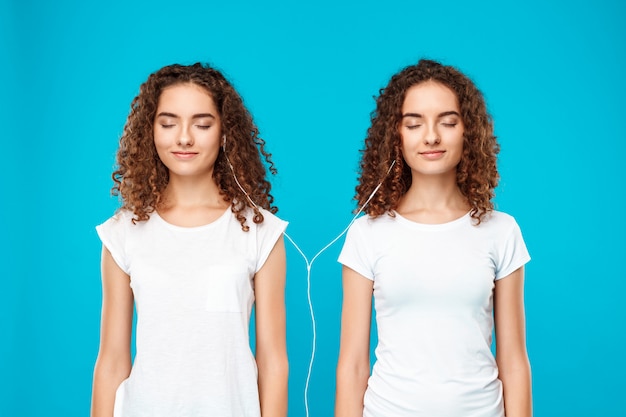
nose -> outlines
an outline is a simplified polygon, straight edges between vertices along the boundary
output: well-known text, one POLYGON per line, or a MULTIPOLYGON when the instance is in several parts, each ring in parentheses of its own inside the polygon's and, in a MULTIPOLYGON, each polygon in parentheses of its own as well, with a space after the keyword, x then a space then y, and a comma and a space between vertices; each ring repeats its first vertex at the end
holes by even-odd
POLYGON ((429 145, 434 145, 439 144, 441 140, 440 136, 435 123, 428 128, 424 139, 425 143, 429 145))
POLYGON ((192 146, 194 142, 193 137, 189 131, 189 127, 187 126, 183 126, 178 136, 178 139, 177 144, 180 146, 185 147, 192 146))

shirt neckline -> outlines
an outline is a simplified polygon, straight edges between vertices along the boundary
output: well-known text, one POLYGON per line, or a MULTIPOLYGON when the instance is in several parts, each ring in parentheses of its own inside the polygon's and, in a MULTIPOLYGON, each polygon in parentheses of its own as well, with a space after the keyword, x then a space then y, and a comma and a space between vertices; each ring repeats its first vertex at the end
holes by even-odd
POLYGON ((176 225, 169 222, 162 218, 159 213, 155 210, 150 214, 151 218, 153 217, 160 223, 169 228, 173 230, 186 232, 190 232, 203 230, 212 228, 214 227, 226 219, 231 212, 231 207, 229 206, 221 215, 211 222, 203 225, 189 227, 181 226, 176 225))
POLYGON ((460 217, 444 223, 429 224, 427 223, 421 223, 410 220, 405 217, 401 215, 396 211, 394 211, 395 216, 398 221, 411 227, 423 230, 443 230, 453 228, 463 224, 467 223, 471 216, 469 211, 460 217))

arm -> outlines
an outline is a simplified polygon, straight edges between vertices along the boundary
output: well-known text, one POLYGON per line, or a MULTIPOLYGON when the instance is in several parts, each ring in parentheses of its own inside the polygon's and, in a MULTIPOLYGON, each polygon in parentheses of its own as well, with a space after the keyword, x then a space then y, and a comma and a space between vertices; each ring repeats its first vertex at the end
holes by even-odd
POLYGON ((288 362, 286 346, 286 326, 284 294, 285 290, 286 260, 284 242, 282 236, 277 242, 265 263, 255 276, 256 322, 256 359, 258 370, 258 381, 261 412, 262 417, 283 417, 287 415, 288 372, 288 362))
POLYGON ((531 380, 531 374, 529 361, 526 349, 525 330, 524 295, 524 277, 523 266, 506 277, 496 281, 494 297, 494 311, 496 335, 496 358, 499 371, 499 377, 503 385, 505 413, 506 417, 532 417, 531 380))
POLYGON ((370 372, 369 348, 370 344, 370 332, 372 309, 371 305, 373 289, 373 282, 347 267, 343 266, 343 299, 341 329, 340 349, 336 375, 336 394, 335 417, 363 417, 363 400, 370 372))
POLYGON ((132 327, 133 305, 133 298, 132 291, 129 285, 129 276, 123 272, 115 262, 107 249, 103 246, 101 267, 103 299, 101 322, 100 345, 94 372, 91 411, 91 417, 109 417, 113 416, 115 393, 121 382, 128 377, 131 367, 130 347, 132 327))

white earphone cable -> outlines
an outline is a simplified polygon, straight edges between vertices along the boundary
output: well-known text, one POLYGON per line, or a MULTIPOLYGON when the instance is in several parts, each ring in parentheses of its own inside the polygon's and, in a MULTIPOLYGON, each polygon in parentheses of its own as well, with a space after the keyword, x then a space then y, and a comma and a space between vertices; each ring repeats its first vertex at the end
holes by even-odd
MULTIPOLYGON (((310 261, 301 249, 291 237, 285 231, 283 234, 295 248, 305 261, 307 272, 307 298, 312 326, 312 348, 305 385, 304 393, 305 413, 306 417, 309 417, 309 409, 308 394, 311 376, 316 352, 317 340, 316 321, 312 302, 311 289, 311 272, 313 264, 318 257, 340 239, 346 233, 362 212, 381 186, 386 178, 389 174, 396 161, 394 160, 390 165, 384 177, 371 193, 366 201, 355 214, 343 231, 316 253, 310 261)), ((224 134, 222 145, 225 157, 237 185, 246 196, 248 200, 254 207, 259 208, 244 189, 238 180, 233 167, 226 153, 226 138, 224 134)))

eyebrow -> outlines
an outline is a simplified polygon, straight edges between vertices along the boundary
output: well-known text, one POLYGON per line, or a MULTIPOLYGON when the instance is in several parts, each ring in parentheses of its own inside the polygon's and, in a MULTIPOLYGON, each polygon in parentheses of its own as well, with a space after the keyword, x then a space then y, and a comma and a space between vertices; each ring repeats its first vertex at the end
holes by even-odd
MULTIPOLYGON (((192 119, 205 118, 211 118, 215 119, 215 116, 209 113, 199 113, 201 114, 196 114, 192 116, 192 119)), ((156 117, 163 117, 161 116, 167 117, 178 118, 181 117, 173 113, 166 112, 162 112, 156 115, 156 117)))
MULTIPOLYGON (((451 115, 455 115, 459 117, 461 117, 459 113, 455 111, 446 111, 446 112, 439 113, 437 117, 439 118, 451 115)), ((402 118, 409 117, 421 118, 424 116, 418 113, 406 113, 402 115, 402 118)))

